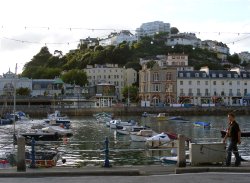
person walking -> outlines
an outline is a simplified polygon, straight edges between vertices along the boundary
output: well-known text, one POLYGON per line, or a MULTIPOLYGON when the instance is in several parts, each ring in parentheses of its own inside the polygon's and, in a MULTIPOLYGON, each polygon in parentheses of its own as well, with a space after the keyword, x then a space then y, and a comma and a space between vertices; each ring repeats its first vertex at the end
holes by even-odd
POLYGON ((237 144, 241 144, 241 133, 240 128, 238 124, 235 119, 235 114, 233 113, 228 113, 228 118, 229 128, 228 126, 227 132, 223 140, 224 144, 225 143, 227 138, 229 139, 229 144, 227 148, 226 166, 230 166, 231 165, 231 161, 232 151, 234 154, 236 159, 235 160, 235 166, 239 166, 241 163, 241 159, 239 155, 237 144))

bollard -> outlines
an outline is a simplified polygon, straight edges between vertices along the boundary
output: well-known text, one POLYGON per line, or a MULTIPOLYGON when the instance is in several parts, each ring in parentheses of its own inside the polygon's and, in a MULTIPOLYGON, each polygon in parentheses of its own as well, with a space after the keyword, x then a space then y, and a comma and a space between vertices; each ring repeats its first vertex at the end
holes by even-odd
POLYGON ((24 172, 26 171, 25 156, 25 137, 19 137, 17 140, 18 149, 17 150, 17 171, 21 171, 24 172))
POLYGON ((105 158, 103 167, 107 168, 111 167, 109 160, 109 141, 107 136, 105 139, 105 151, 104 149, 105 153, 105 158))
POLYGON ((177 166, 180 167, 184 167, 186 166, 186 162, 185 149, 185 136, 180 134, 178 136, 178 141, 177 156, 177 166))
POLYGON ((31 153, 31 161, 30 168, 36 168, 35 157, 35 142, 34 137, 32 137, 31 148, 32 146, 31 153))

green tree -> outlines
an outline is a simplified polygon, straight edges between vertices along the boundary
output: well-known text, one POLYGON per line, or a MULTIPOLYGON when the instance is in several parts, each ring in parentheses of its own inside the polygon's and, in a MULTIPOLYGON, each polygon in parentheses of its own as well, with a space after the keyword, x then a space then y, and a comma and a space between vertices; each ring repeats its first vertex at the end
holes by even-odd
POLYGON ((173 34, 178 34, 179 32, 178 28, 174 27, 171 27, 170 29, 170 33, 173 34))
POLYGON ((131 86, 125 86, 122 91, 122 94, 127 101, 128 101, 128 96, 129 98, 129 100, 132 102, 137 102, 138 100, 138 87, 137 87, 133 85, 131 86))
POLYGON ((31 90, 30 89, 25 87, 26 88, 23 87, 18 88, 16 90, 16 94, 22 96, 30 96, 31 94, 31 90))
POLYGON ((234 64, 238 64, 236 65, 240 64, 241 61, 239 55, 236 53, 235 53, 232 55, 227 57, 227 59, 230 63, 234 64))
POLYGON ((76 84, 82 86, 83 86, 88 83, 87 76, 87 75, 84 71, 76 69, 72 69, 74 70, 71 70, 65 73, 61 76, 61 79, 66 83, 72 84, 76 84))

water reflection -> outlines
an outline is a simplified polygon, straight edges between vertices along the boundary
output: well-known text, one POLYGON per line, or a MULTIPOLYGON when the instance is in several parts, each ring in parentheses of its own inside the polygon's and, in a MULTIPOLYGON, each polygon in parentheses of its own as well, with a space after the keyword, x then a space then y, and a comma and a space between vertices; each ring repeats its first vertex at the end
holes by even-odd
MULTIPOLYGON (((160 164, 159 158, 162 156, 170 155, 171 149, 160 150, 158 149, 152 150, 147 148, 143 142, 131 142, 129 136, 123 135, 117 135, 115 131, 107 128, 105 124, 97 122, 94 117, 76 117, 71 119, 74 135, 66 143, 61 142, 53 145, 49 148, 58 148, 61 153, 63 159, 67 159, 65 165, 60 161, 58 162, 58 166, 91 166, 102 165, 104 158, 104 143, 105 137, 108 137, 110 142, 110 160, 113 165, 130 165, 153 164, 160 164)), ((182 134, 192 139, 196 142, 203 141, 221 141, 221 137, 220 130, 228 125, 226 116, 187 116, 186 119, 190 120, 190 122, 183 123, 167 121, 158 121, 154 118, 146 118, 138 116, 133 116, 132 119, 136 120, 140 124, 149 126, 155 131, 160 133, 165 131, 182 134), (211 123, 211 129, 206 129, 200 128, 193 125, 194 121, 206 121, 211 123)), ((1 151, 3 151, 7 148, 11 147, 12 142, 13 126, 9 125, 7 126, 0 126, 0 141, 1 151)), ((241 145, 239 147, 241 155, 248 155, 249 153, 250 142, 248 138, 244 138, 241 145)), ((239 123, 242 130, 250 130, 248 119, 248 116, 237 116, 237 120, 239 123)), ((19 123, 16 126, 18 131, 24 131, 35 123, 41 122, 41 120, 35 120, 27 122, 19 123)), ((121 116, 121 120, 126 120, 131 119, 131 117, 121 116)))

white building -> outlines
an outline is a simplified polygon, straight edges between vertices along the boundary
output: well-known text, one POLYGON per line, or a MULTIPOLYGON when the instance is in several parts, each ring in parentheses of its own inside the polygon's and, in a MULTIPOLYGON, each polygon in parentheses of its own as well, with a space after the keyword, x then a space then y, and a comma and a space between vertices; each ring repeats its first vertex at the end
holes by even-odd
POLYGON ((138 40, 142 37, 147 36, 153 36, 158 33, 161 32, 166 32, 170 33, 170 23, 165 23, 161 21, 155 21, 153 22, 143 23, 140 27, 136 29, 136 32, 138 40))
POLYGON ((122 90, 125 86, 129 86, 136 82, 137 80, 137 72, 133 69, 127 69, 118 67, 118 64, 111 64, 99 65, 97 64, 93 66, 91 65, 87 65, 87 68, 83 70, 86 72, 88 78, 89 86, 94 86, 101 83, 107 83, 115 85, 115 92, 119 100, 123 98, 122 94, 122 90))
POLYGON ((99 45, 103 46, 114 45, 116 46, 125 41, 127 42, 131 42, 136 41, 136 37, 129 31, 127 30, 123 30, 118 33, 115 32, 110 34, 108 37, 108 38, 103 39, 99 41, 99 45))
POLYGON ((226 60, 228 55, 229 55, 229 51, 230 51, 228 46, 225 44, 224 43, 210 40, 204 40, 206 41, 202 41, 201 48, 204 49, 209 49, 207 50, 212 51, 216 53, 218 58, 219 58, 223 61, 226 60))
POLYGON ((246 95, 250 92, 250 72, 243 71, 239 69, 233 69, 229 71, 223 70, 210 70, 206 67, 202 67, 199 71, 178 71, 177 76, 177 99, 179 103, 190 103, 196 105, 203 106, 226 105, 230 106, 235 105, 240 105, 249 104, 249 100, 246 95))
POLYGON ((244 61, 248 63, 250 62, 250 53, 247 51, 243 52, 242 52, 238 54, 241 60, 241 62, 245 62, 244 61))
POLYGON ((196 47, 200 47, 201 43, 201 40, 199 38, 198 39, 194 33, 179 33, 177 34, 171 34, 169 38, 167 39, 166 44, 166 45, 170 46, 174 46, 179 44, 180 45, 191 45, 195 48, 196 47))
POLYGON ((7 73, 3 74, 3 75, 0 79, 0 95, 13 95, 14 90, 14 86, 16 88, 29 88, 32 92, 32 80, 27 78, 18 78, 16 74, 11 72, 10 69, 7 73))

